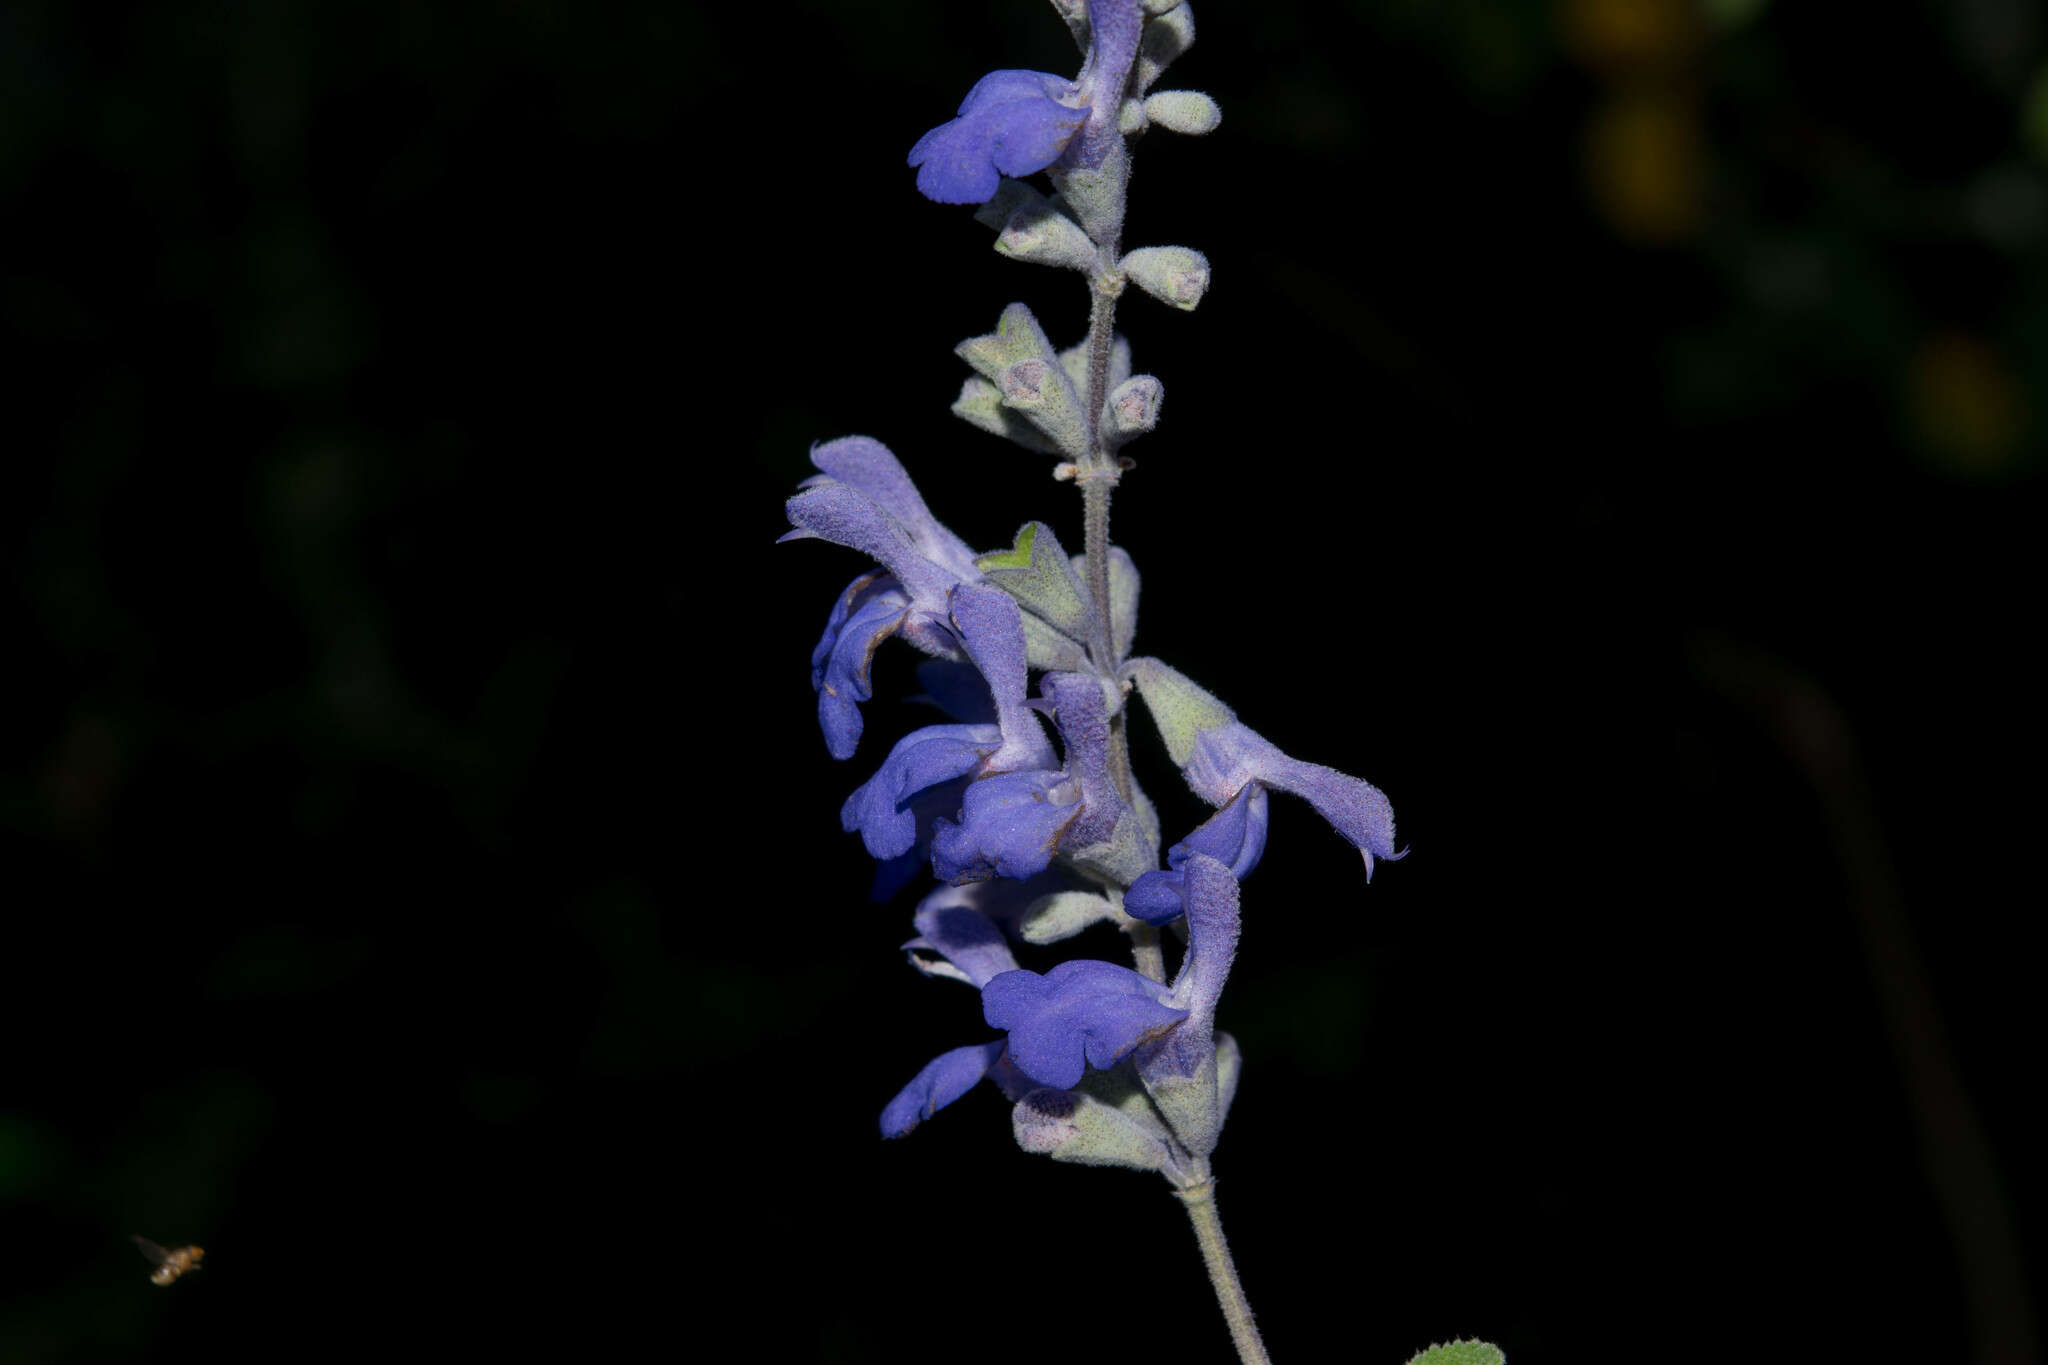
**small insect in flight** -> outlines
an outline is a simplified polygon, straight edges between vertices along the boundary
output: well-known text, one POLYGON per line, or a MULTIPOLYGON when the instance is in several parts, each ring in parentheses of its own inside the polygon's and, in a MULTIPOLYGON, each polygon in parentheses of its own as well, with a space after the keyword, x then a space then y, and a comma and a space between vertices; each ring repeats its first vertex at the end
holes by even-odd
POLYGON ((144 1257, 153 1267, 150 1277, 152 1282, 160 1286, 168 1286, 188 1271, 196 1271, 205 1253, 202 1247, 190 1245, 174 1249, 167 1249, 139 1235, 134 1235, 132 1239, 144 1257))

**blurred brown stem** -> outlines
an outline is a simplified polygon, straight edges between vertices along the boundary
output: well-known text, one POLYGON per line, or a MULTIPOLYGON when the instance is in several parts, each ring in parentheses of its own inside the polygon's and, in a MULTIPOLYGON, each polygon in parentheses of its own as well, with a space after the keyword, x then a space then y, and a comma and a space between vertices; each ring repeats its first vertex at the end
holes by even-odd
POLYGON ((1710 687, 1755 715, 1794 761, 1818 797, 1835 854, 1845 880, 1866 968, 1874 986, 1888 1042, 1905 1084, 1921 1155, 1963 1279, 1974 1359, 1982 1365, 2037 1365, 2036 1329, 2016 1235, 1991 1146, 1957 1069, 1937 1002, 1927 979, 1880 822, 1844 715, 1821 685, 1758 647, 1705 631, 1687 642, 1694 669, 1710 687))

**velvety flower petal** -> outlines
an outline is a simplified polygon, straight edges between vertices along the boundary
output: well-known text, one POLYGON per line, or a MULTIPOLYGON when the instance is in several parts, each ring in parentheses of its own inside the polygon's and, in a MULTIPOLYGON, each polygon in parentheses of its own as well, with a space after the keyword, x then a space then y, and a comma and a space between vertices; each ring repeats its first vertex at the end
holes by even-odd
POLYGON ((965 1094, 995 1066, 1005 1047, 1001 1040, 953 1049, 934 1059, 885 1107, 879 1122, 884 1138, 899 1138, 908 1134, 920 1123, 965 1094))
POLYGON ((875 651, 885 639, 898 632, 910 608, 900 592, 889 591, 872 596, 838 626, 827 658, 814 672, 820 726, 832 757, 843 761, 854 753, 864 726, 859 704, 871 698, 871 665, 875 651))
POLYGON ((1066 1090, 1080 1081, 1087 1064, 1105 1070, 1147 1040, 1155 1038, 1187 1016, 1185 1010, 1163 1003, 1164 987, 1127 968, 1091 959, 1063 962, 1044 975, 1022 970, 998 974, 983 989, 984 1017, 991 1026, 1009 1032, 1009 1058, 1030 1077, 1046 1085, 1066 1090))
POLYGON ((951 621, 966 653, 988 684, 1003 739, 1003 748, 989 759, 992 772, 1050 767, 1055 758, 1042 726, 1026 705, 1027 669, 1025 639, 1020 609, 1013 598, 993 587, 978 583, 964 583, 953 590, 950 601, 951 621))
POLYGON ((852 754, 862 727, 857 703, 868 698, 868 662, 880 641, 893 633, 935 657, 958 659, 963 651, 948 612, 953 589, 981 578, 968 547, 935 520, 893 454, 869 437, 848 437, 812 448, 812 460, 823 471, 785 504, 793 529, 782 540, 816 538, 862 550, 886 571, 861 577, 838 599, 813 659, 813 681, 820 694, 820 719, 832 754, 842 759, 852 754), (883 617, 883 602, 894 609, 893 619, 883 617))
POLYGON ((1236 951, 1240 925, 1238 884, 1223 864, 1197 852, 1185 862, 1189 948, 1167 1001, 1189 1015, 1179 1027, 1136 1048, 1132 1067, 1164 1117, 1190 1151, 1203 1156, 1214 1150, 1223 1126, 1225 1078, 1221 1075, 1213 1015, 1236 951))
POLYGON ((1403 855, 1395 849, 1392 808, 1384 794, 1371 784, 1328 767, 1291 758, 1242 724, 1202 734, 1196 741, 1196 761, 1189 771, 1204 770, 1218 787, 1234 778, 1253 780, 1306 799, 1336 831, 1361 852, 1368 881, 1373 873, 1375 857, 1393 860, 1403 855))
POLYGON ((1205 1035, 1212 1031, 1215 1009, 1233 963, 1241 929, 1239 882, 1220 861, 1195 853, 1186 863, 1189 949, 1171 987, 1170 1004, 1189 1011, 1188 1033, 1205 1035))
POLYGON ((964 796, 959 822, 939 820, 932 841, 934 871, 942 880, 973 881, 991 877, 1026 878, 1047 869, 1064 830, 1082 812, 1064 772, 1031 770, 994 775, 970 784, 964 796))
POLYGON ((905 944, 915 966, 928 975, 953 975, 978 989, 998 974, 1017 969, 1017 963, 1001 930, 994 921, 977 907, 935 895, 921 903, 913 919, 919 936, 905 944), (921 951, 937 953, 955 973, 940 972, 916 955, 921 951))
POLYGON ((1154 924, 1166 924, 1185 911, 1185 864, 1195 853, 1207 856, 1226 866, 1235 878, 1241 879, 1257 866, 1266 841, 1269 801, 1263 786, 1253 781, 1242 787, 1234 798, 1167 853, 1168 870, 1148 872, 1131 885, 1125 896, 1126 913, 1154 924))
POLYGON ((1237 796, 1247 782, 1255 782, 1306 798, 1340 834, 1361 851, 1369 880, 1376 858, 1396 859, 1392 810, 1385 796, 1371 784, 1326 767, 1296 760, 1238 721, 1227 705, 1157 659, 1131 659, 1124 672, 1135 683, 1173 759, 1196 794, 1219 808, 1237 796))
POLYGON ((859 831, 868 853, 879 860, 900 856, 916 844, 919 830, 912 799, 923 791, 969 774, 1001 747, 1001 734, 995 726, 947 725, 921 728, 904 737, 893 748, 877 773, 848 797, 841 810, 842 828, 848 832, 859 831))
POLYGON ((813 689, 821 683, 825 663, 835 648, 840 632, 853 611, 881 592, 894 589, 895 585, 884 570, 875 569, 856 577, 835 601, 824 629, 811 657, 813 689))
POLYGON ((994 196, 1003 175, 1022 176, 1043 169, 1058 158, 1089 112, 1059 102, 1074 95, 1073 82, 1045 73, 1006 69, 988 74, 970 91, 954 119, 926 133, 912 148, 907 163, 918 168, 917 187, 927 197, 941 203, 980 204, 994 196))
POLYGON ((886 567, 914 601, 929 611, 942 610, 946 595, 961 575, 923 556, 908 530, 859 489, 834 481, 816 482, 787 501, 784 508, 792 524, 812 537, 860 550, 886 567))
POLYGON ((905 530, 920 554, 965 579, 978 576, 969 547, 934 517, 898 459, 881 442, 861 435, 818 444, 811 449, 811 460, 824 476, 861 492, 905 530))
POLYGON ((1108 839, 1127 808, 1119 795, 1109 768, 1110 714, 1101 679, 1082 674, 1052 673, 1043 678, 1040 691, 1051 702, 1066 754, 1066 770, 1078 785, 1083 811, 1061 838, 1066 848, 1086 847, 1108 839))

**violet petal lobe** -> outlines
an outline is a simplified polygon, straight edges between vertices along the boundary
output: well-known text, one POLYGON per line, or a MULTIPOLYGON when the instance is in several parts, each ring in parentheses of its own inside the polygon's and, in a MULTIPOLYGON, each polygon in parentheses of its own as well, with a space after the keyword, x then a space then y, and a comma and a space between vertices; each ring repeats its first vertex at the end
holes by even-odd
POLYGON ((881 643, 899 630, 911 607, 899 592, 890 591, 871 597, 839 626, 830 651, 821 668, 814 669, 814 685, 817 689, 819 722, 831 756, 843 761, 854 753, 863 730, 863 720, 859 706, 871 697, 871 663, 881 643))
POLYGON ((911 847, 893 857, 876 860, 876 877, 870 892, 871 900, 886 900, 912 881, 930 875, 932 832, 938 821, 957 814, 970 778, 962 777, 927 788, 909 797, 907 815, 916 833, 911 847))
POLYGON ((855 609, 882 592, 894 587, 885 570, 875 569, 856 577, 836 599, 825 627, 811 657, 813 688, 817 688, 822 679, 824 666, 835 646, 846 621, 855 609))
POLYGON ((904 945, 912 954, 912 964, 929 975, 951 975, 979 989, 998 974, 1018 968, 1001 928, 976 905, 935 893, 921 902, 912 920, 919 936, 904 945), (953 968, 953 973, 940 972, 917 957, 918 950, 935 952, 953 968))
POLYGON ((820 469, 784 507, 794 530, 780 539, 822 539, 864 552, 883 566, 884 573, 862 576, 837 601, 813 660, 813 681, 820 694, 820 719, 831 753, 842 760, 854 751, 862 726, 857 704, 867 698, 867 663, 882 639, 897 634, 924 653, 957 661, 963 649, 948 614, 950 593, 960 584, 979 581, 980 573, 967 546, 935 520, 893 454, 869 437, 847 437, 812 448, 812 460, 820 469), (884 602, 894 609, 893 620, 882 616, 884 602))
POLYGON ((1392 810, 1384 794, 1370 784, 1330 768, 1296 760, 1239 721, 1219 699, 1157 659, 1141 658, 1129 661, 1124 671, 1145 701, 1172 758, 1196 795, 1221 808, 1252 781, 1306 798, 1340 834, 1361 851, 1369 879, 1375 858, 1396 859, 1392 810))
POLYGON ((1069 794, 1063 802, 1054 800, 1056 790, 1068 785, 1065 773, 1056 771, 1032 770, 994 775, 969 784, 964 796, 959 821, 938 820, 932 840, 934 872, 945 881, 975 881, 992 877, 1025 878, 1046 870, 1065 829, 1081 812, 1080 803, 1069 794))
POLYGON ((1190 1030, 1206 1035, 1212 1031, 1215 1009, 1233 963, 1241 931, 1240 890, 1237 880, 1220 861, 1196 853, 1186 863, 1189 949, 1171 989, 1171 1004, 1189 1011, 1190 1030))
POLYGON ((863 492, 849 485, 828 480, 814 483, 787 501, 784 508, 792 524, 814 537, 859 550, 889 569, 916 603, 928 610, 941 610, 946 593, 963 575, 922 555, 909 531, 863 492))
POLYGON ((848 832, 859 831, 869 855, 881 860, 899 856, 914 847, 920 834, 912 800, 923 791, 969 774, 1001 746, 1001 735, 995 726, 945 725, 921 728, 904 737, 893 748, 877 773, 848 797, 841 810, 842 828, 848 832))
POLYGON ((1165 988, 1127 968, 1086 959, 1064 962, 1043 975, 1022 970, 998 974, 983 989, 984 1017, 990 1025, 1009 1033, 1009 1058, 1025 1073, 1042 1084, 1066 1090, 1078 1083, 1089 1065, 1106 1070, 1143 1043, 1157 1037, 1187 1017, 1187 1011, 1164 1003, 1165 988))
POLYGON ((1234 958, 1240 926, 1238 885, 1224 865, 1198 852, 1186 861, 1189 950, 1168 999, 1173 1006, 1188 1010, 1188 1017, 1178 1028, 1136 1049, 1133 1068, 1161 1113, 1189 1151, 1205 1156, 1213 1151, 1221 1135, 1224 1108, 1213 1014, 1234 958))
POLYGON ((1375 857, 1391 861, 1405 856, 1405 851, 1395 849, 1393 816, 1388 798, 1374 785, 1325 766, 1291 759, 1268 780, 1269 785, 1306 799, 1336 831, 1359 849, 1363 859, 1368 882, 1372 876, 1375 857))
POLYGON ((957 1048, 942 1054, 926 1065, 909 1084, 890 1101, 879 1119, 884 1138, 900 1138, 911 1132, 920 1123, 962 1096, 985 1076, 1001 1056, 1005 1045, 999 1041, 957 1048))
POLYGON ((1027 673, 1026 644, 1020 608, 1012 598, 992 586, 968 582, 955 587, 950 598, 951 621, 965 651, 988 683, 1004 745, 989 761, 992 771, 1050 767, 1055 759, 1041 724, 1026 706, 1027 673))
POLYGON ((968 578, 978 575, 970 548, 935 518, 899 460, 881 442, 866 436, 849 436, 814 446, 810 452, 813 465, 829 478, 858 490, 903 527, 922 556, 968 578))
POLYGON ((1242 782, 1252 780, 1306 799, 1340 835, 1361 851, 1369 881, 1376 857, 1392 860, 1403 855, 1395 850, 1393 813, 1386 797, 1373 785, 1328 767, 1292 758, 1239 722, 1201 733, 1194 742, 1194 757, 1185 770, 1198 795, 1210 796, 1204 789, 1235 791, 1242 782))
POLYGON ((1101 680, 1082 674, 1052 673, 1043 678, 1040 691, 1053 705, 1057 727, 1065 746, 1067 771, 1077 783, 1084 812, 1062 837, 1063 847, 1083 848, 1109 838, 1125 809, 1109 767, 1110 716, 1101 680))
POLYGON ((1256 867, 1263 852, 1269 820, 1269 799, 1261 783, 1247 782, 1232 800, 1167 852, 1168 869, 1149 872, 1132 884, 1125 896, 1126 912, 1151 924, 1166 924, 1184 913, 1186 890, 1185 864, 1198 853, 1221 863, 1239 880, 1256 867))
POLYGON ((927 132, 912 148, 907 163, 918 168, 917 189, 936 203, 980 204, 994 196, 1003 175, 1022 176, 1043 169, 1059 158, 1089 112, 1060 102, 1074 97, 1075 85, 1062 77, 1031 71, 1001 70, 983 77, 967 95, 954 119, 927 132))

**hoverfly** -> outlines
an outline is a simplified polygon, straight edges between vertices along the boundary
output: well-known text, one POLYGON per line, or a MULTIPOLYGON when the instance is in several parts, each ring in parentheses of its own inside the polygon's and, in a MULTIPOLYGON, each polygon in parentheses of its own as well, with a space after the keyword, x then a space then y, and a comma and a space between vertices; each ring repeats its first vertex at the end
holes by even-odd
POLYGON ((168 1286, 188 1271, 196 1271, 205 1253, 202 1247, 190 1245, 174 1249, 167 1249, 140 1235, 134 1235, 132 1239, 144 1257, 153 1267, 150 1277, 152 1282, 160 1286, 168 1286))

